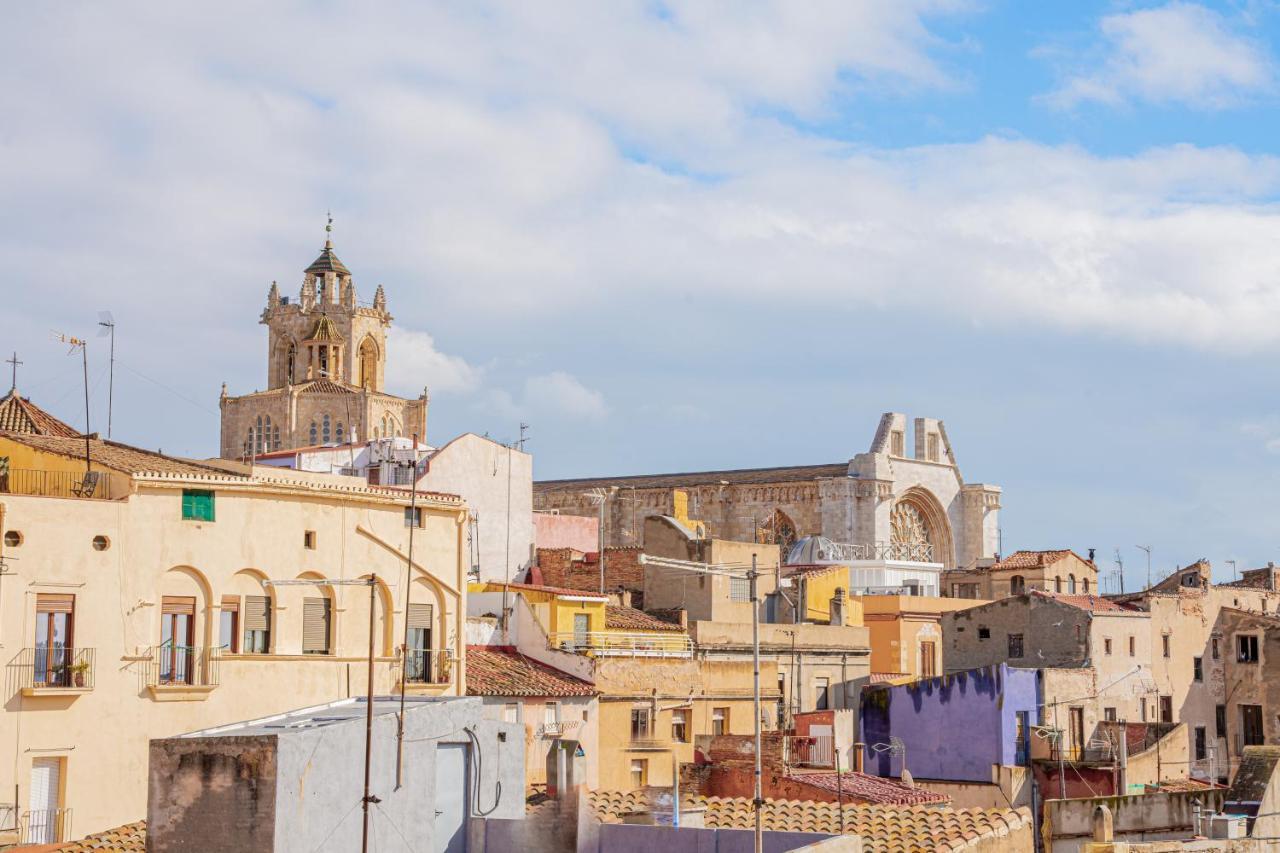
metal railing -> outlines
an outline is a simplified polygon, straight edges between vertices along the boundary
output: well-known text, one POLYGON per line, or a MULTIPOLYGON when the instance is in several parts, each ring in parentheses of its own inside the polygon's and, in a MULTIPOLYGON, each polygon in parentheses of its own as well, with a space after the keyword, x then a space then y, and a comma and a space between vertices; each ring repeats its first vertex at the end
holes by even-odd
POLYGON ((599 656, 660 657, 691 657, 693 650, 692 640, 684 633, 655 633, 651 634, 612 632, 569 632, 553 633, 548 636, 549 647, 557 650, 599 656))
POLYGON ((846 543, 824 542, 819 552, 814 554, 813 558, 819 561, 868 561, 875 560, 921 562, 928 563, 933 562, 933 546, 928 543, 881 542, 870 543, 846 543))
POLYGON ((789 765, 803 765, 813 767, 834 767, 834 735, 796 736, 789 736, 784 737, 784 762, 789 765))
POLYGON ((220 647, 209 647, 163 644, 148 649, 150 659, 147 672, 147 685, 154 687, 172 687, 191 686, 212 687, 220 685, 220 647))
POLYGON ((452 650, 440 649, 410 649, 406 657, 407 669, 404 684, 450 684, 453 678, 455 658, 452 650))
POLYGON ((22 813, 20 835, 22 844, 53 844, 67 840, 69 836, 71 809, 28 810, 22 813))
POLYGON ((24 648, 10 665, 17 669, 19 689, 56 689, 75 688, 92 689, 94 685, 96 650, 91 648, 52 647, 24 648))
POLYGON ((0 474, 0 493, 8 494, 110 500, 111 496, 111 478, 106 471, 64 471, 10 468, 0 474))

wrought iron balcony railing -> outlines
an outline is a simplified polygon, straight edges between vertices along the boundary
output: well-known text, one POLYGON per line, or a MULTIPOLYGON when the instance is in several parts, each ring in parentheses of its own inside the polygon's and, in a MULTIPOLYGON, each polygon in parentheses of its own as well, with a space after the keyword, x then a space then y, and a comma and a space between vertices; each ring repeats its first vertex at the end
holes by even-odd
POLYGON ((0 493, 4 494, 93 499, 111 499, 111 478, 106 471, 63 471, 36 469, 0 468, 0 493))
POLYGON ((27 845, 55 844, 67 840, 69 836, 71 809, 47 809, 45 810, 29 810, 22 813, 20 831, 21 843, 27 845))
POLYGON ((148 665, 147 682, 150 687, 217 687, 220 683, 220 647, 209 647, 163 644, 149 649, 150 660, 148 665))
POLYGON ((452 650, 444 649, 410 649, 405 659, 407 667, 401 665, 406 685, 421 685, 448 684, 452 682, 455 670, 455 658, 452 650))
POLYGON ((95 649, 54 646, 22 649, 12 665, 17 669, 20 689, 27 690, 54 689, 90 689, 94 688, 95 649))

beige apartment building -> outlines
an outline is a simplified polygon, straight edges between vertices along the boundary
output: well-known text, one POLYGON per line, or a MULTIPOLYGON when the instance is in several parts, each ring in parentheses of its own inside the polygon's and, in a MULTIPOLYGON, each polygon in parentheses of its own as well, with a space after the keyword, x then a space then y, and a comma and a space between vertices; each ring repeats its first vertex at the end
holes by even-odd
POLYGON ((0 432, 0 638, 7 663, 4 708, 0 721, 0 787, 7 838, 47 843, 125 824, 146 815, 148 740, 365 694, 370 633, 370 585, 273 585, 268 581, 358 581, 376 576, 372 591, 375 690, 386 693, 407 676, 408 691, 458 696, 464 683, 466 508, 460 498, 420 492, 412 514, 407 491, 369 486, 363 479, 223 463, 191 462, 96 439, 87 442, 52 430, 38 430, 0 432), (396 654, 408 619, 408 667, 396 654), (411 529, 414 535, 412 569, 406 560, 411 529))

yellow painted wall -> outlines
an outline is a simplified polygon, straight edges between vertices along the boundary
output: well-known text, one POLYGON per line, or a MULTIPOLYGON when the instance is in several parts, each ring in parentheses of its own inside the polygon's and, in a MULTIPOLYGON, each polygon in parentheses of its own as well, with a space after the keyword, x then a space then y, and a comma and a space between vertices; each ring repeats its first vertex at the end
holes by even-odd
MULTIPOLYGON (((83 456, 70 456, 54 453, 31 447, 18 441, 0 435, 0 456, 8 456, 10 469, 25 471, 43 471, 65 473, 73 480, 82 477, 86 470, 85 462, 83 456)), ((93 465, 93 470, 108 473, 111 479, 110 495, 117 497, 128 495, 130 478, 126 473, 109 469, 96 462, 93 465)), ((14 479, 13 491, 20 491, 22 481, 14 479)))
POLYGON ((839 587, 846 591, 845 626, 857 626, 863 624, 863 607, 859 598, 848 596, 849 582, 848 568, 842 566, 831 572, 810 576, 804 579, 805 596, 804 609, 804 620, 825 624, 829 623, 830 611, 830 602, 839 587))
MULTIPOLYGON (((65 808, 72 809, 71 835, 77 837, 140 819, 146 814, 148 741, 358 695, 364 691, 368 637, 368 591, 360 586, 335 588, 331 654, 302 655, 302 597, 317 593, 301 587, 263 588, 261 578, 290 579, 305 575, 352 579, 374 571, 384 583, 377 600, 375 689, 388 693, 397 679, 392 650, 404 628, 396 616, 405 592, 408 529, 403 524, 403 504, 381 494, 219 481, 139 481, 137 493, 121 501, 0 495, 5 530, 21 532, 22 544, 5 550, 10 574, 0 606, 0 641, 13 658, 34 645, 35 597, 40 593, 75 594, 75 647, 95 650, 94 687, 82 694, 25 696, 14 690, 0 719, 0 737, 14 759, 0 768, 0 788, 28 803, 32 756, 61 757, 65 762, 65 808), (224 655, 219 663, 220 685, 182 702, 145 690, 150 648, 161 643, 161 596, 169 593, 196 597, 195 641, 198 646, 218 646, 222 595, 265 594, 275 601, 269 655, 224 655), (182 486, 214 489, 217 521, 200 522, 181 519, 182 486), (107 550, 95 550, 91 541, 100 534, 110 540, 107 550), (305 548, 303 533, 316 532, 315 549, 305 548)), ((453 683, 435 691, 458 694, 465 674, 465 507, 459 502, 418 500, 427 521, 415 534, 413 601, 435 604, 432 647, 454 651, 453 683)), ((292 476, 272 470, 272 480, 292 476)))
POLYGON ((941 614, 988 603, 977 599, 960 599, 925 596, 870 595, 859 598, 865 625, 870 630, 871 644, 871 671, 881 673, 905 673, 917 678, 920 674, 920 642, 935 642, 935 674, 943 674, 944 645, 941 624, 941 614))
MULTIPOLYGON (((606 632, 606 601, 578 601, 565 599, 554 592, 519 587, 515 591, 527 601, 543 623, 549 633, 573 633, 575 615, 584 613, 588 615, 588 631, 593 632, 606 632)), ((469 585, 470 590, 476 592, 501 592, 505 585, 499 582, 474 582, 469 585)))

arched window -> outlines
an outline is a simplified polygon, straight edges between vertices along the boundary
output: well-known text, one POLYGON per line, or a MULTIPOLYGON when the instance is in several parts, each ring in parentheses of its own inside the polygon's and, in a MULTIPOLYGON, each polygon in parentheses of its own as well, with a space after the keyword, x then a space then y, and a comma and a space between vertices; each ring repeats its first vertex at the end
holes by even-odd
POLYGON ((322 418, 322 440, 325 445, 331 442, 331 423, 329 414, 325 414, 322 418))
POLYGON ((773 516, 764 523, 763 530, 765 542, 781 545, 781 555, 784 560, 797 538, 797 533, 794 523, 781 509, 774 511, 773 516))
POLYGON ((1074 574, 1069 574, 1068 579, 1068 590, 1069 594, 1076 594, 1076 579, 1074 574))
POLYGON ((371 338, 366 338, 360 346, 358 354, 359 364, 359 383, 361 387, 371 390, 375 388, 377 379, 377 346, 371 338))
POLYGON ((344 442, 344 426, 342 422, 338 422, 335 431, 336 442, 340 444, 344 442))
POLYGON ((329 346, 321 345, 318 349, 318 353, 319 369, 323 377, 329 378, 329 346))
POLYGON ((1055 593, 1062 593, 1062 580, 1060 576, 1055 576, 1054 581, 1054 589, 1055 593))
POLYGON ((274 428, 272 437, 273 449, 278 450, 281 448, 281 443, 280 428, 278 424, 274 428))
POLYGON ((1090 591, 1089 583, 1089 579, 1086 577, 1082 579, 1082 588, 1084 593, 1088 594, 1090 591))
POLYGON ((318 442, 317 424, 313 420, 310 425, 309 436, 309 443, 315 446, 318 442))
POLYGON ((1020 575, 1015 575, 1010 578, 1010 594, 1015 596, 1025 594, 1025 578, 1020 575))
POLYGON ((296 374, 297 348, 295 343, 290 342, 288 346, 286 358, 286 379, 290 384, 296 381, 296 374))
POLYGON ((270 416, 260 419, 258 434, 258 452, 263 453, 267 452, 271 449, 270 445, 272 430, 272 425, 270 416))

